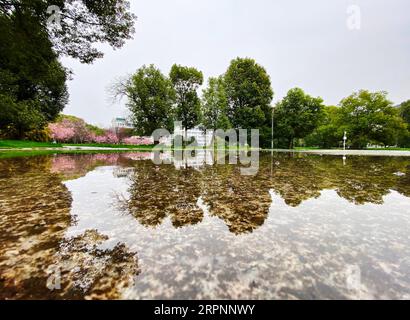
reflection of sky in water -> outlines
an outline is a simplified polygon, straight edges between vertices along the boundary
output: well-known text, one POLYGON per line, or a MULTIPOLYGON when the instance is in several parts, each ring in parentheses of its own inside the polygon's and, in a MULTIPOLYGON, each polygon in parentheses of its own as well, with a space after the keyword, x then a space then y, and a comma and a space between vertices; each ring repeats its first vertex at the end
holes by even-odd
POLYGON ((410 200, 410 161, 403 157, 348 157, 344 165, 341 157, 276 154, 272 157, 262 154, 258 174, 253 177, 240 176, 238 166, 222 165, 154 166, 151 153, 111 153, 107 154, 65 155, 0 159, 0 299, 47 298, 62 299, 175 298, 312 298, 410 298, 410 200), (51 291, 46 287, 49 267, 61 267, 62 289, 51 291))
MULTIPOLYGON (((410 199, 393 190, 385 196, 383 205, 367 203, 359 206, 342 198, 333 190, 322 190, 319 197, 306 200, 296 207, 288 206, 282 198, 273 191, 246 190, 249 192, 265 192, 272 200, 269 214, 263 224, 249 233, 233 234, 221 218, 213 216, 200 194, 197 198, 197 207, 205 212, 201 222, 179 228, 174 227, 169 216, 155 227, 147 227, 118 206, 118 198, 130 199, 129 189, 134 184, 129 177, 116 178, 114 174, 116 167, 99 167, 82 178, 64 182, 73 197, 71 213, 76 217, 76 223, 65 232, 66 239, 83 234, 87 230, 94 229, 108 238, 100 248, 112 248, 119 243, 124 243, 129 251, 137 253, 141 273, 135 277, 134 286, 122 290, 123 297, 128 298, 283 298, 410 298, 410 209, 410 199), (349 283, 352 270, 359 272, 359 281, 349 283)), ((167 190, 158 192, 172 192, 167 190)))

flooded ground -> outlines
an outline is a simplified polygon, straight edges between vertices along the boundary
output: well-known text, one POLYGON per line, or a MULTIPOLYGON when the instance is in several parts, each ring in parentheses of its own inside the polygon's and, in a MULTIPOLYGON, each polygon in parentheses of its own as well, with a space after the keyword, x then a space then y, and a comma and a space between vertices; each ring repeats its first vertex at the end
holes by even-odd
POLYGON ((114 154, 55 155, 5 159, 0 159, 0 299, 410 299, 410 159, 405 157, 349 157, 296 154, 262 154, 257 176, 241 176, 238 165, 211 165, 207 153, 200 162, 154 165, 151 153, 120 153, 114 154))

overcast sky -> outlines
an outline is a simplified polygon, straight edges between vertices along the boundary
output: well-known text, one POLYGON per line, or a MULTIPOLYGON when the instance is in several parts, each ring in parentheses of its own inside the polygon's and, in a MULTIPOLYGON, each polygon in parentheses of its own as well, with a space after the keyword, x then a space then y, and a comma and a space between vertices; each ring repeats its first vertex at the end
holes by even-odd
POLYGON ((390 100, 397 104, 410 98, 410 0, 240 0, 151 0, 139 1, 131 0, 132 10, 138 17, 134 39, 128 42, 122 49, 116 51, 104 46, 105 57, 91 65, 83 65, 70 59, 63 59, 63 64, 74 71, 74 78, 69 84, 70 102, 64 113, 81 117, 90 123, 107 126, 114 117, 126 115, 124 102, 113 105, 108 99, 107 88, 115 79, 134 72, 144 64, 154 64, 167 74, 174 63, 196 67, 204 72, 206 78, 224 73, 232 59, 238 57, 251 57, 266 68, 271 78, 276 101, 282 98, 288 90, 296 86, 315 96, 321 96, 327 104, 336 104, 344 97, 359 89, 380 90, 388 91, 390 100), (361 10, 361 30, 349 30, 347 23, 349 16, 348 9, 350 5, 358 5, 361 10))

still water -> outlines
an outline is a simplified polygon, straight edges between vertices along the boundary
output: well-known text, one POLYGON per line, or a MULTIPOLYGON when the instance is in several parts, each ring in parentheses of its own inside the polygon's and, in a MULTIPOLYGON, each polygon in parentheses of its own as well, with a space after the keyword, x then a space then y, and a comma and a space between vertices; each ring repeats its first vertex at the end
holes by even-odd
POLYGON ((154 165, 151 153, 123 153, 115 154, 52 155, 22 158, 0 159, 0 299, 410 299, 410 159, 397 157, 348 157, 344 162, 342 157, 295 154, 261 154, 259 173, 255 176, 241 176, 238 165, 209 165, 205 155, 203 162, 154 165))

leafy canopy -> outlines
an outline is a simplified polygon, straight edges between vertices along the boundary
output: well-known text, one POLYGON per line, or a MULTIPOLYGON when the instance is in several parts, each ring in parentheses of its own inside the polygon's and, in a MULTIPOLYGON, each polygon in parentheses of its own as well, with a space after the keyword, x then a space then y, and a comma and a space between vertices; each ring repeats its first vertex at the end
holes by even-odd
POLYGON ((392 101, 387 100, 387 92, 370 92, 366 90, 361 90, 342 100, 340 104, 341 110, 341 125, 349 134, 351 145, 355 148, 365 148, 368 143, 387 145, 395 145, 400 134, 403 134, 406 128, 404 121, 399 115, 399 110, 393 107, 392 101))
POLYGON ((175 100, 175 93, 171 81, 165 76, 153 65, 149 65, 141 68, 124 83, 119 85, 117 89, 117 93, 126 96, 128 100, 127 105, 132 115, 132 119, 138 135, 149 136, 157 129, 166 129, 171 130, 173 125, 173 119, 174 113, 173 104, 175 100))
POLYGON ((312 133, 318 126, 323 116, 324 108, 323 101, 321 97, 314 98, 307 94, 301 88, 295 88, 290 90, 280 103, 276 106, 275 111, 274 122, 276 126, 276 134, 281 140, 281 147, 288 147, 293 149, 294 139, 301 139, 312 133), (283 145, 284 143, 288 146, 283 145))
POLYGON ((217 78, 210 78, 208 82, 208 87, 203 90, 202 100, 202 104, 203 124, 205 128, 214 130, 221 129, 225 130, 231 128, 231 125, 227 115, 228 107, 228 101, 224 81, 222 76, 217 78))
POLYGON ((58 55, 66 55, 78 59, 84 63, 92 63, 95 59, 103 57, 103 53, 94 46, 97 43, 107 43, 114 48, 119 48, 123 46, 125 40, 130 39, 134 31, 135 16, 129 11, 130 7, 129 1, 123 0, 101 0, 97 1, 89 0, 0 0, 0 12, 2 16, 10 18, 17 14, 22 14, 29 17, 46 34, 52 43, 55 51, 58 55), (59 12, 47 11, 50 6, 58 6, 59 12))
POLYGON ((248 58, 238 58, 232 61, 224 77, 225 87, 228 103, 228 117, 234 128, 257 129, 264 125, 269 125, 270 121, 271 107, 270 105, 273 98, 273 93, 270 78, 265 69, 256 63, 255 60, 248 58))
POLYGON ((203 73, 194 68, 177 65, 176 64, 172 66, 170 73, 170 79, 174 87, 176 95, 176 119, 182 122, 183 127, 188 130, 198 125, 201 119, 201 102, 197 93, 198 88, 203 84, 203 73))

